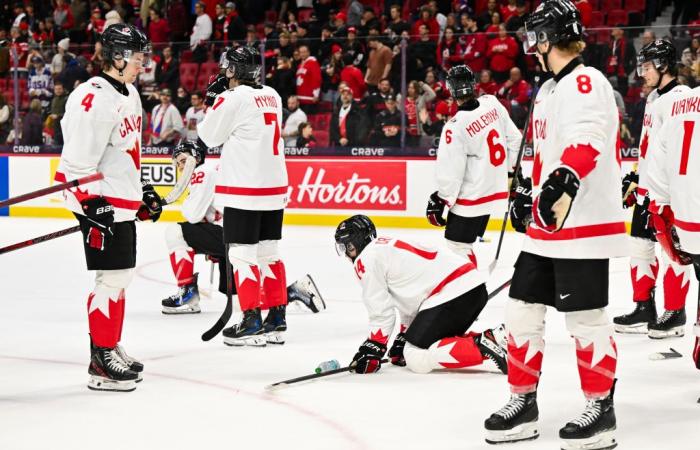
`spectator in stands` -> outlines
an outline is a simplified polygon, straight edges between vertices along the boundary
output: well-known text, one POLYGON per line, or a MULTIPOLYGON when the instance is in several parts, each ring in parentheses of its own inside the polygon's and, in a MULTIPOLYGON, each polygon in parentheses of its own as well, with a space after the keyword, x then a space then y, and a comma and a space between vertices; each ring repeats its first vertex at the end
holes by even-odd
POLYGON ((348 0, 347 11, 346 15, 347 17, 347 26, 359 27, 363 14, 365 10, 365 6, 358 0, 348 0))
POLYGON ((237 12, 235 3, 230 1, 225 4, 226 18, 224 25, 224 40, 228 46, 231 42, 240 42, 246 39, 246 25, 237 12))
POLYGON ((298 148, 312 148, 317 146, 317 141, 313 134, 313 128, 308 122, 304 122, 299 124, 297 132, 299 137, 296 139, 295 146, 298 148))
POLYGON ((353 95, 352 90, 348 87, 344 87, 340 89, 340 105, 335 108, 331 118, 330 133, 330 143, 335 146, 346 147, 359 146, 364 145, 368 123, 366 115, 359 105, 353 101, 353 95))
POLYGON ((435 108, 435 112, 436 120, 431 122, 429 112, 425 109, 420 111, 419 116, 421 127, 425 135, 433 137, 432 146, 436 147, 438 144, 444 126, 451 116, 450 113, 450 107, 446 101, 439 101, 435 108))
POLYGON ((401 5, 392 5, 390 9, 390 21, 387 25, 387 29, 391 31, 395 36, 401 36, 405 32, 409 32, 411 28, 409 24, 403 20, 402 16, 401 5))
POLYGON ((316 45, 316 56, 319 61, 325 61, 329 59, 332 53, 332 46, 336 44, 336 40, 333 36, 333 28, 328 24, 322 25, 320 38, 316 45))
POLYGON ((99 37, 104 30, 105 21, 102 17, 102 13, 99 7, 93 8, 91 17, 87 24, 86 29, 88 43, 89 42, 93 44, 98 41, 99 41, 99 37))
POLYGON ((163 88, 167 88, 171 90, 175 90, 179 84, 179 64, 174 58, 172 48, 168 46, 163 49, 162 57, 156 66, 155 80, 159 87, 163 88))
POLYGON ((344 66, 340 72, 340 80, 345 81, 352 91, 354 95, 354 99, 356 102, 360 102, 364 96, 367 89, 367 87, 361 70, 354 66, 354 57, 350 54, 343 54, 343 62, 344 66))
POLYGON ((411 30, 411 35, 414 40, 417 40, 423 36, 420 31, 421 26, 426 26, 428 30, 427 37, 431 40, 437 43, 440 33, 440 27, 437 21, 433 16, 428 5, 421 7, 418 19, 413 24, 411 30))
POLYGON ((23 2, 16 2, 13 9, 14 16, 14 20, 12 22, 12 26, 19 28, 22 22, 27 23, 27 15, 25 11, 25 6, 23 2))
POLYGON ((402 98, 401 94, 397 94, 398 107, 406 116, 407 120, 406 125, 406 145, 410 147, 415 147, 420 145, 420 137, 425 134, 419 124, 419 120, 418 113, 423 109, 427 109, 427 104, 435 99, 435 92, 425 82, 412 80, 408 84, 406 98, 402 98))
POLYGON ((477 21, 479 30, 484 31, 491 25, 493 13, 499 11, 498 5, 496 0, 488 0, 487 9, 477 16, 477 21))
POLYGON ((653 30, 647 30, 642 34, 641 41, 641 45, 640 49, 647 45, 656 40, 656 36, 653 30))
MULTIPOLYGON (((444 31, 447 25, 447 17, 441 12, 439 8, 436 0, 430 0, 427 6, 431 13, 431 14, 435 19, 438 24, 439 28, 439 35, 437 41, 439 41, 443 38, 444 31)), ((444 0, 442 2, 444 5, 444 0)))
POLYGON ((220 44, 224 41, 224 25, 226 21, 226 14, 224 6, 222 3, 217 3, 215 6, 215 11, 213 23, 213 35, 212 39, 220 44))
POLYGON ((11 72, 17 71, 19 77, 26 79, 28 75, 27 62, 28 64, 29 46, 28 41, 26 36, 21 34, 19 27, 12 27, 10 30, 10 45, 16 52, 18 64, 16 68, 11 64, 11 72))
POLYGON ((500 12, 497 11, 492 14, 491 22, 490 25, 486 28, 485 32, 488 39, 492 39, 496 37, 499 31, 499 29, 502 23, 500 12))
POLYGON ((510 17, 507 21, 504 22, 506 26, 506 30, 510 33, 514 33, 524 28, 524 22, 525 16, 527 12, 527 8, 525 0, 517 0, 516 5, 516 13, 510 17))
POLYGON ((148 26, 148 35, 156 49, 160 48, 160 44, 167 43, 170 39, 170 30, 168 22, 166 19, 162 18, 160 11, 154 7, 149 8, 149 16, 150 18, 148 26))
POLYGON ((102 48, 102 44, 100 40, 98 40, 95 44, 93 53, 90 59, 90 61, 94 66, 99 67, 97 68, 102 67, 102 64, 104 60, 103 55, 102 48))
POLYGON ((62 131, 60 122, 63 117, 68 96, 63 84, 59 81, 54 82, 54 95, 51 101, 49 112, 49 116, 52 121, 54 137, 54 143, 57 145, 63 145, 62 131))
POLYGON ((33 99, 30 104, 28 113, 24 116, 22 124, 22 136, 20 142, 23 145, 41 145, 44 143, 43 138, 43 130, 42 109, 41 102, 37 99, 33 99))
POLYGON ((296 91, 295 86, 295 72, 291 66, 291 60, 287 57, 281 56, 277 58, 276 68, 266 75, 267 84, 274 88, 279 94, 285 104, 287 103, 289 96, 294 95, 296 91))
POLYGON ((13 128, 13 107, 7 101, 3 93, 0 91, 0 143, 5 143, 7 139, 11 129, 13 128))
POLYGON ((488 42, 485 34, 478 31, 477 22, 472 16, 466 15, 461 15, 466 18, 464 19, 466 26, 465 33, 469 33, 461 37, 462 41, 463 57, 464 63, 470 67, 475 72, 483 70, 485 67, 488 42))
POLYGON ((294 49, 290 42, 290 34, 285 31, 279 34, 279 38, 278 47, 274 49, 274 51, 277 57, 282 56, 289 58, 293 56, 294 49))
POLYGON ((68 52, 70 41, 67 37, 58 42, 57 48, 58 52, 54 55, 51 61, 51 71, 54 76, 56 76, 62 72, 65 67, 65 58, 72 59, 76 56, 68 52))
POLYGON ((590 26, 591 21, 592 17, 592 7, 588 0, 575 0, 575 7, 579 10, 581 17, 581 21, 582 25, 586 28, 590 26))
POLYGON ((378 19, 375 14, 374 8, 368 4, 364 9, 361 20, 360 25, 357 29, 359 29, 360 35, 365 36, 369 34, 369 30, 374 29, 380 29, 381 25, 378 19))
POLYGON ((510 77, 500 87, 497 93, 498 98, 506 105, 510 113, 511 118, 518 128, 523 128, 529 105, 529 98, 532 90, 530 85, 522 77, 521 70, 517 67, 513 67, 510 71, 510 77))
POLYGON ((455 29, 452 27, 446 27, 443 38, 440 42, 437 49, 437 64, 446 72, 454 65, 461 64, 463 61, 462 49, 455 35, 455 29))
POLYGON ((91 75, 86 69, 88 62, 84 56, 81 55, 68 61, 65 68, 58 77, 63 83, 66 88, 72 91, 79 84, 88 80, 91 75))
POLYGON ((643 126, 644 113, 646 106, 648 95, 653 91, 653 87, 643 83, 638 98, 633 100, 629 115, 630 123, 630 132, 637 146, 640 144, 640 139, 643 126))
POLYGON ((502 83, 508 79, 510 69, 515 66, 515 58, 517 57, 519 49, 518 44, 512 36, 508 36, 504 25, 499 25, 499 36, 489 41, 487 51, 488 64, 491 71, 496 82, 502 83))
POLYGON ((342 59, 343 55, 341 46, 337 44, 333 44, 330 58, 324 62, 321 68, 322 72, 322 83, 321 88, 322 96, 321 100, 333 103, 337 97, 338 86, 340 82, 340 75, 343 65, 342 59))
POLYGON ((204 2, 198 1, 195 5, 195 12, 197 17, 190 36, 190 47, 193 52, 193 61, 200 63, 207 60, 207 42, 211 37, 213 29, 212 19, 205 12, 206 7, 204 2))
POLYGON ((616 78, 619 92, 625 97, 628 87, 628 76, 636 68, 636 58, 634 46, 632 46, 625 36, 625 31, 619 25, 611 30, 611 40, 607 49, 605 60, 605 72, 609 79, 616 78))
POLYGON ((133 17, 135 13, 134 8, 129 0, 114 0, 113 4, 113 8, 125 22, 130 22, 133 17))
POLYGON ((517 11, 516 0, 508 0, 506 5, 502 5, 500 8, 500 15, 503 23, 507 23, 512 16, 516 15, 517 11))
POLYGON ((480 71, 480 80, 478 84, 477 82, 476 89, 477 97, 487 94, 490 95, 496 95, 499 88, 498 84, 493 80, 492 75, 490 70, 484 70, 480 71))
POLYGON ((430 31, 426 25, 421 25, 419 28, 419 40, 410 45, 412 57, 415 57, 417 65, 418 73, 416 74, 418 79, 424 79, 426 70, 437 69, 437 45, 435 41, 430 38, 429 33, 430 31))
POLYGON ((49 107, 51 99, 53 95, 53 78, 49 68, 45 66, 44 61, 40 56, 33 56, 31 59, 32 68, 30 69, 27 87, 29 96, 39 100, 43 109, 45 110, 49 107))
POLYGON ((388 94, 385 99, 385 109, 379 113, 373 123, 375 124, 373 132, 372 142, 380 147, 399 148, 401 143, 401 112, 397 109, 396 97, 392 94, 388 94))
POLYGON ((378 114, 382 111, 386 109, 386 101, 392 94, 392 88, 390 82, 387 78, 383 78, 378 85, 378 89, 370 92, 364 100, 366 110, 371 121, 375 121, 378 114))
POLYGON ((152 129, 151 138, 151 143, 155 145, 164 144, 173 144, 177 142, 182 134, 184 126, 181 114, 175 106, 171 102, 172 94, 170 89, 163 89, 160 94, 161 104, 156 106, 153 110, 151 116, 151 125, 152 129))
POLYGON ((74 20, 74 24, 69 33, 74 37, 75 43, 83 44, 85 38, 84 31, 90 16, 90 6, 86 0, 72 0, 70 3, 70 7, 74 20))
POLYGON ((426 73, 424 82, 432 88, 436 95, 436 100, 442 100, 447 99, 450 95, 449 91, 446 87, 443 81, 439 80, 435 74, 435 72, 429 69, 426 73))
POLYGON ((347 15, 341 11, 336 14, 334 18, 333 23, 336 29, 335 35, 338 37, 346 36, 347 32, 347 15))
POLYGON ((74 18, 71 10, 64 0, 56 0, 56 4, 53 11, 53 18, 55 25, 66 32, 70 31, 74 25, 74 18))
POLYGON ((300 45, 299 52, 301 61, 296 73, 296 93, 302 107, 310 114, 315 113, 320 97, 322 79, 321 68, 316 58, 312 56, 307 45, 300 45))
POLYGON ((286 147, 292 147, 296 145, 297 138, 299 135, 299 125, 308 121, 306 113, 300 108, 298 98, 292 94, 287 100, 287 108, 288 114, 285 120, 281 135, 284 140, 286 147))
POLYGON ((344 55, 350 55, 353 59, 354 65, 360 68, 364 68, 366 64, 364 47, 360 41, 356 38, 357 34, 357 30, 353 27, 349 27, 347 38, 342 45, 344 55))
POLYGON ((185 125, 186 129, 184 138, 189 141, 195 141, 198 139, 197 126, 204 118, 206 108, 203 101, 202 93, 196 92, 191 95, 191 105, 186 112, 185 117, 185 125))
MULTIPOLYGON (((191 105, 191 97, 189 93, 183 86, 179 86, 177 89, 175 98, 173 103, 177 109, 181 116, 184 116, 191 105)), ((160 100, 160 93, 158 97, 160 100)))

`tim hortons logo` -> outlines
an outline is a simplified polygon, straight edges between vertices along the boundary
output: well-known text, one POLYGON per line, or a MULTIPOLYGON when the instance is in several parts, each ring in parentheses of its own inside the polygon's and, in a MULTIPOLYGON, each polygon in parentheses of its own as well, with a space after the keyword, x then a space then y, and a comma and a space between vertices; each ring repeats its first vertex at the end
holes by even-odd
POLYGON ((351 161, 335 162, 323 161, 305 162, 287 161, 290 182, 290 208, 331 209, 406 210, 406 162, 355 162, 351 161))

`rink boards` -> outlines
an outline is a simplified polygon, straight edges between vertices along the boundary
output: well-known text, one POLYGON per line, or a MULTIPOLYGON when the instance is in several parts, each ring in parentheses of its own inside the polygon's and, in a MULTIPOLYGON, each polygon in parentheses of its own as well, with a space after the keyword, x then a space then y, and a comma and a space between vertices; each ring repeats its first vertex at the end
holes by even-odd
MULTIPOLYGON (((431 228, 425 217, 425 207, 430 194, 436 190, 434 169, 436 160, 430 156, 351 156, 290 156, 286 158, 289 177, 289 203, 285 213, 285 223, 299 225, 334 225, 347 216, 360 212, 370 215, 381 226, 420 228, 431 228)), ((7 198, 52 185, 59 158, 56 153, 18 153, 0 157, 0 198, 7 198)), ((178 175, 168 155, 158 156, 142 156, 141 165, 142 177, 152 183, 161 196, 165 196, 176 183, 178 175)), ((63 206, 62 193, 57 193, 0 210, 0 215, 35 217, 73 217, 63 206)), ((182 198, 175 203, 166 207, 160 220, 183 221, 180 209, 182 198)), ((500 229, 502 215, 498 214, 489 222, 489 230, 500 229)), ((632 160, 623 160, 621 170, 625 173, 632 169, 632 160)), ((204 164, 218 165, 218 156, 210 155, 204 164)), ((523 163, 525 175, 531 171, 531 163, 527 159, 523 163)))

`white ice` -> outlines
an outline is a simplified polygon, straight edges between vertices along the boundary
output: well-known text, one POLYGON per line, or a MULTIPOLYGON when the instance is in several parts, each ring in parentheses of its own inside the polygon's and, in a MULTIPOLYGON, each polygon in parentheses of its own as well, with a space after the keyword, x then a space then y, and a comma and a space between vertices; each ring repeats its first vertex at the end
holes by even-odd
MULTIPOLYGON (((488 362, 469 370, 436 372, 421 376, 389 364, 373 375, 342 374, 268 394, 262 388, 270 383, 311 373, 319 362, 335 358, 346 365, 366 336, 366 315, 350 263, 335 254, 331 227, 285 227, 282 249, 290 280, 311 272, 326 299, 329 308, 318 315, 291 307, 286 345, 263 348, 232 348, 224 346, 220 336, 205 344, 199 336, 215 322, 224 306, 224 296, 217 293, 203 299, 201 315, 165 316, 160 313, 160 300, 175 291, 163 237, 165 224, 138 224, 138 264, 136 277, 128 290, 123 343, 128 352, 146 363, 144 380, 133 393, 92 392, 86 388, 89 349, 85 302, 92 285, 92 277, 85 269, 79 234, 75 234, 0 256, 2 272, 0 322, 0 450, 42 449, 253 449, 486 449, 482 421, 508 400, 507 380, 488 362)), ((619 350, 618 383, 615 399, 620 449, 696 449, 700 414, 700 372, 695 369, 690 358, 693 343, 691 323, 695 316, 697 288, 693 278, 687 305, 689 321, 684 338, 655 341, 639 335, 616 335, 619 350), (671 347, 682 353, 684 358, 650 362, 648 354, 671 347)), ((514 449, 558 449, 558 429, 581 412, 584 402, 579 386, 573 340, 567 335, 562 315, 550 310, 547 317, 546 350, 539 392, 540 439, 507 447, 514 449)), ((71 220, 1 218, 0 246, 73 225, 71 220)), ((611 316, 631 310, 628 262, 621 258, 611 264, 611 316)), ((507 233, 503 254, 488 286, 491 290, 510 277, 521 238, 507 233)), ((478 331, 501 323, 507 294, 503 293, 489 303, 473 328, 478 331)), ((442 243, 440 230, 383 229, 380 233, 442 243)), ((489 233, 490 243, 478 244, 477 255, 485 268, 495 252, 496 233, 489 233)), ((198 256, 201 290, 209 290, 209 266, 198 256)))

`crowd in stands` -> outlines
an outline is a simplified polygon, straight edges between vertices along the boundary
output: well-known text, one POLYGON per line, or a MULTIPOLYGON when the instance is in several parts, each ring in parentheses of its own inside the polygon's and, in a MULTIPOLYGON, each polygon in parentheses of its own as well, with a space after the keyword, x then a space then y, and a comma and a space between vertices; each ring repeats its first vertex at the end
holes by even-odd
MULTIPOLYGON (((100 33, 112 23, 130 22, 144 30, 154 44, 156 63, 137 80, 144 107, 144 143, 163 146, 184 139, 196 139, 196 124, 204 117, 203 93, 211 76, 218 72, 218 58, 226 46, 256 46, 264 58, 264 82, 277 89, 286 105, 282 136, 287 146, 321 146, 350 147, 372 145, 396 148, 402 144, 402 128, 406 147, 433 146, 444 124, 457 110, 443 79, 453 65, 467 63, 478 76, 477 93, 494 95, 506 106, 517 126, 524 126, 533 90, 546 77, 533 56, 524 54, 521 43, 524 15, 538 5, 540 0, 240 0, 169 1, 163 0, 21 0, 0 5, 0 143, 18 141, 23 144, 62 143, 60 122, 69 92, 102 69, 100 33), (15 103, 19 106, 20 122, 13 126, 15 103)), ((586 29, 585 62, 605 72, 616 92, 622 122, 622 137, 629 146, 637 143, 647 89, 635 76, 636 50, 633 39, 640 36, 642 44, 659 37, 670 37, 678 49, 680 82, 693 86, 700 84, 700 2, 665 0, 575 0, 586 29), (666 6, 673 7, 672 28, 655 29, 648 27, 666 6)))

